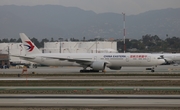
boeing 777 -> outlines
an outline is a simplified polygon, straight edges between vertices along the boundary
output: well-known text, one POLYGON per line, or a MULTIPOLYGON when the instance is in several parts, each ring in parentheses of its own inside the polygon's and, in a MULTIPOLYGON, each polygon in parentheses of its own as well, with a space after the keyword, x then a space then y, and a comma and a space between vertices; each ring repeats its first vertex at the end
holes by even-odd
POLYGON ((54 66, 79 66, 84 68, 79 72, 94 72, 105 71, 106 66, 107 67, 113 70, 120 70, 122 66, 123 67, 151 67, 150 69, 153 73, 154 71, 154 67, 158 65, 164 64, 166 62, 163 58, 158 55, 156 55, 145 53, 42 53, 34 44, 24 33, 20 33, 20 37, 24 46, 25 46, 26 50, 26 55, 24 56, 16 56, 32 62, 34 62, 45 65, 54 66), (87 68, 92 68, 88 70, 87 68))

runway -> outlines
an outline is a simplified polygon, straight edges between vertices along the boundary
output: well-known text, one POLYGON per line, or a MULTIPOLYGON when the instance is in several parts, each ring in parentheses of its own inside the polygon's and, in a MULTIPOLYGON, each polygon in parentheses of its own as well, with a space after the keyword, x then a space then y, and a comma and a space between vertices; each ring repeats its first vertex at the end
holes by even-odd
MULTIPOLYGON (((30 107, 28 106, 37 107, 41 106, 44 107, 53 107, 72 106, 95 107, 99 106, 104 107, 108 106, 115 107, 165 107, 163 108, 170 107, 180 107, 180 95, 106 95, 108 94, 102 95, 87 95, 88 91, 85 95, 72 95, 76 92, 73 92, 73 94, 56 94, 58 95, 50 94, 26 94, 20 95, 10 94, 0 94, 0 107, 7 107, 12 106, 17 107, 21 106, 30 107)), ((4 82, 5 81, 19 81, 23 80, 23 81, 27 80, 32 81, 68 81, 72 80, 79 81, 77 80, 84 81, 114 81, 146 81, 164 80, 169 81, 180 81, 180 76, 163 76, 163 74, 179 74, 180 72, 180 66, 165 65, 163 66, 158 66, 153 74, 162 74, 161 76, 114 76, 110 74, 152 74, 150 71, 146 71, 144 67, 124 67, 120 70, 117 71, 106 69, 106 73, 95 73, 100 75, 93 75, 94 73, 78 73, 81 68, 77 67, 39 67, 35 69, 32 68, 28 69, 28 73, 20 77, 17 76, 13 77, 0 77, 0 81, 4 82), (77 74, 77 73, 81 75, 77 76, 38 76, 38 74, 77 74), (28 74, 37 73, 33 76, 28 78, 28 74), (80 74, 93 74, 90 76, 84 76, 80 74), (107 76, 102 76, 103 74, 107 74, 107 76)), ((10 87, 0 87, 0 91, 5 91, 4 93, 11 90, 14 91, 44 91, 54 91, 52 90, 61 91, 66 91, 71 90, 69 91, 80 90, 110 90, 134 91, 135 93, 145 91, 165 91, 169 92, 176 91, 180 91, 180 87, 178 86, 173 87, 173 86, 154 87, 144 86, 114 86, 116 87, 110 86, 69 86, 44 86, 30 87, 32 86, 24 87, 25 86, 20 87, 16 86, 10 87)), ((1 69, 0 74, 19 74, 23 71, 21 69, 10 68, 12 69, 1 69)))
POLYGON ((48 95, 50 96, 44 95, 1 95, 0 98, 0 106, 44 106, 44 107, 49 106, 120 106, 135 107, 133 106, 144 107, 180 107, 180 96, 178 95, 133 95, 69 95, 63 94, 65 95, 48 95))
POLYGON ((30 70, 29 68, 27 73, 25 73, 19 77, 18 78, 18 74, 21 74, 22 70, 20 69, 1 69, 0 74, 4 74, 4 76, 7 74, 17 74, 17 76, 11 77, 0 77, 0 81, 11 80, 17 81, 20 80, 27 80, 31 81, 40 80, 50 80, 48 81, 57 80, 62 80, 60 81, 67 80, 90 80, 95 81, 102 80, 100 81, 107 80, 140 80, 138 81, 144 80, 148 81, 153 80, 180 80, 180 76, 163 76, 163 74, 179 74, 180 72, 180 66, 164 65, 163 66, 159 66, 156 68, 156 72, 153 73, 145 70, 145 67, 125 67, 118 71, 107 70, 106 74, 101 72, 97 73, 79 73, 79 70, 82 68, 76 67, 60 67, 56 68, 48 67, 40 67, 35 69, 31 68, 30 70), (65 76, 56 76, 58 75, 52 76, 45 76, 47 75, 42 76, 38 76, 38 74, 65 74, 65 76), (159 76, 134 76, 138 74, 159 74, 159 76), (33 73, 36 75, 29 77, 28 75, 32 74, 33 73), (118 74, 122 75, 122 76, 113 75, 111 74, 118 74), (136 74, 133 76, 134 75, 129 76, 128 75, 129 74, 136 74), (91 76, 86 76, 84 75, 89 75, 87 74, 91 74, 91 76), (123 76, 124 73, 125 74, 127 75, 127 76, 123 76), (71 76, 68 76, 68 74, 71 74, 71 76), (76 77, 75 75, 79 74, 76 77))

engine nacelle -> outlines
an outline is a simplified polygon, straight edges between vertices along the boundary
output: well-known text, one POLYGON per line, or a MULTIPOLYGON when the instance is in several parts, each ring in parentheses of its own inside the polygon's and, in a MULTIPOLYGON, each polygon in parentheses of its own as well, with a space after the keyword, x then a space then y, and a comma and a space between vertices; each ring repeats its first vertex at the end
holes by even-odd
POLYGON ((119 70, 123 67, 119 66, 113 66, 108 68, 112 69, 110 70, 119 70))
POLYGON ((105 62, 95 61, 94 63, 93 61, 93 65, 92 63, 90 67, 94 70, 104 70, 105 68, 105 62))

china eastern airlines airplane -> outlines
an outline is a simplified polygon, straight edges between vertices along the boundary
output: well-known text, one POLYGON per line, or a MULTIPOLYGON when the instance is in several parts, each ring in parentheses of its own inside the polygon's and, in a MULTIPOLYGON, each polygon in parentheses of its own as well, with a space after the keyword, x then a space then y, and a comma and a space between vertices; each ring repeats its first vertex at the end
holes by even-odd
POLYGON ((26 49, 26 55, 24 56, 16 56, 32 62, 35 62, 41 64, 52 66, 79 66, 84 68, 79 72, 94 72, 105 71, 106 66, 107 67, 113 70, 120 70, 122 66, 123 67, 152 67, 148 70, 152 70, 150 71, 154 72, 154 67, 158 65, 164 64, 166 62, 163 58, 158 55, 156 55, 145 53, 42 53, 34 44, 24 33, 20 33, 20 35, 22 42, 26 49), (88 70, 87 69, 87 68, 92 68, 88 70))

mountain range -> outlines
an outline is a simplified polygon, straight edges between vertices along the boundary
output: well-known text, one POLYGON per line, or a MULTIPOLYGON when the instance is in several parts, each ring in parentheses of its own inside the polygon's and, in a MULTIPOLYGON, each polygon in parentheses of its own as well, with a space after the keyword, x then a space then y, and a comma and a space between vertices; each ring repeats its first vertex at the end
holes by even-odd
MULTIPOLYGON (((100 13, 98 14, 92 11, 83 10, 79 8, 75 7, 66 7, 58 5, 48 5, 26 6, 5 5, 0 7, 0 39, 7 38, 19 38, 19 33, 24 33, 31 38, 34 37, 40 39, 46 38, 50 39, 52 38, 57 39, 61 38, 68 39, 70 38, 81 39, 84 37, 87 39, 101 38, 108 39, 123 39, 123 28, 124 30, 123 21, 123 15, 116 13, 100 13)), ((135 39, 141 39, 143 35, 149 34, 152 35, 157 35, 164 40, 167 37, 174 37, 172 36, 180 37, 180 8, 173 9, 171 8, 167 8, 169 9, 154 10, 146 12, 136 15, 132 15, 126 16, 126 38, 135 39)))

